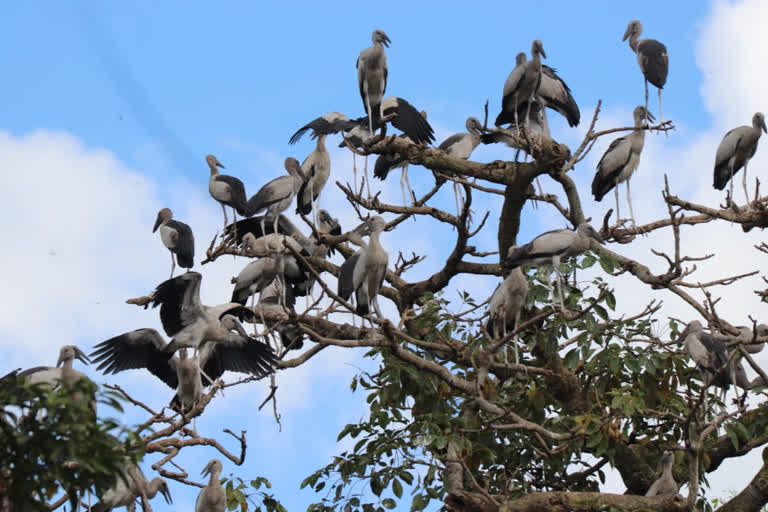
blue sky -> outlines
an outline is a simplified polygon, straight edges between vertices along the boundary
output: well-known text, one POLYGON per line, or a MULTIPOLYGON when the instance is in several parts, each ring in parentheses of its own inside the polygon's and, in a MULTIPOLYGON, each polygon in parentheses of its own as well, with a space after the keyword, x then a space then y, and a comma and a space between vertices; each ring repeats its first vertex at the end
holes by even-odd
MULTIPOLYGON (((353 64, 377 27, 390 36, 388 94, 401 96, 427 111, 440 140, 462 129, 467 115, 482 116, 482 105, 489 99, 491 120, 498 111, 503 83, 519 51, 529 51, 532 39, 542 39, 548 59, 570 86, 582 112, 582 125, 572 130, 554 114, 549 116, 554 138, 576 146, 599 98, 603 100, 600 128, 630 124, 632 108, 643 101, 643 81, 633 53, 621 39, 629 19, 642 19, 646 36, 664 41, 670 53, 670 74, 664 93, 665 117, 673 119, 678 127, 669 137, 649 136, 641 169, 633 182, 635 212, 641 222, 665 215, 658 193, 665 172, 672 173, 673 187, 703 202, 721 199, 709 186, 711 159, 725 129, 748 123, 753 111, 765 109, 766 94, 755 86, 755 63, 768 59, 768 44, 755 24, 766 17, 761 2, 647 2, 631 4, 558 2, 518 5, 508 2, 465 4, 390 2, 362 9, 353 2, 322 4, 234 2, 215 6, 201 2, 51 3, 32 1, 2 6, 4 29, 0 34, 0 62, 4 63, 0 113, 0 148, 11 180, 0 192, 0 214, 8 220, 3 230, 8 249, 0 257, 0 267, 7 269, 7 292, 0 315, 0 357, 12 368, 54 363, 60 345, 72 342, 86 349, 107 337, 141 327, 157 327, 156 314, 122 304, 126 298, 145 294, 167 276, 168 254, 151 230, 158 208, 169 206, 196 231, 198 257, 221 224, 220 208, 208 197, 205 155, 212 152, 252 190, 281 173, 284 156, 306 157, 314 145, 307 139, 291 148, 287 139, 301 124, 336 109, 354 118, 363 113, 353 64)), ((224 474, 268 476, 289 510, 299 510, 318 497, 297 487, 303 478, 327 463, 336 451, 336 432, 365 413, 363 395, 350 395, 347 384, 361 362, 359 352, 326 350, 306 366, 279 375, 284 432, 279 433, 269 411, 255 411, 267 389, 261 384, 233 390, 217 400, 197 425, 203 434, 216 435, 223 426, 248 430, 249 452, 245 466, 235 467, 226 460, 224 474)), ((398 249, 429 253, 428 261, 405 277, 416 279, 436 269, 445 250, 446 229, 421 221, 383 239, 394 261, 398 249)), ((229 259, 204 267, 203 300, 218 302, 228 299, 229 280, 246 262, 229 259)), ((129 372, 114 379, 159 407, 173 395, 147 373, 129 372)), ((526 213, 520 241, 563 222, 549 209, 526 213)), ((490 210, 492 222, 477 239, 485 250, 493 250, 499 199, 476 195, 476 211, 490 210)), ((581 187, 589 186, 595 163, 611 139, 603 140, 573 174, 581 187)), ((189 510, 196 493, 172 482, 175 506, 154 502, 155 510, 189 510)), ((354 219, 338 191, 327 189, 323 204, 350 226, 354 219)), ((333 150, 332 180, 351 180, 349 153, 333 150)), ((494 280, 457 279, 453 286, 490 295, 494 280)), ((191 475, 196 476, 212 454, 203 449, 185 455, 191 475)), ((513 157, 506 148, 483 147, 472 156, 479 161, 513 157)), ((384 197, 399 205, 400 193, 396 178, 383 185, 384 197)), ((418 193, 432 181, 431 175, 412 169, 411 180, 418 193)), ((612 203, 595 204, 583 189, 587 214, 601 216, 612 203)), ((734 315, 761 314, 760 304, 735 307, 734 315)), ((741 237, 740 230, 723 229, 708 237, 741 237)), ((692 315, 671 298, 669 314, 692 315)), ((438 204, 452 210, 453 196, 441 193, 438 204)), ((653 238, 638 245, 637 254, 659 241, 653 238)), ((625 280, 616 279, 616 287, 637 290, 625 280)), ((659 113, 653 89, 649 109, 659 113)), ((543 180, 546 191, 555 192, 552 181, 543 180)), ((761 264, 758 255, 742 264, 761 264)), ((760 158, 750 168, 760 175, 760 158)))

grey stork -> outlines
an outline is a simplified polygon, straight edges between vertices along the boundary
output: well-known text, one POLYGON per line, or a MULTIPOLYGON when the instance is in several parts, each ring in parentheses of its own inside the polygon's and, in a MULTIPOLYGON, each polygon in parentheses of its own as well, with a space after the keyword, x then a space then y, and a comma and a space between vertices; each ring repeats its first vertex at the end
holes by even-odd
POLYGON ((194 237, 191 228, 185 223, 173 219, 173 212, 168 208, 163 208, 158 213, 156 221, 153 229, 153 233, 159 229, 162 242, 169 251, 171 255, 172 265, 170 277, 172 278, 176 263, 174 260, 174 253, 180 267, 189 269, 193 267, 194 263, 194 237))
MULTIPOLYGON (((536 98, 542 78, 541 56, 546 57, 542 42, 538 40, 534 40, 531 47, 532 61, 524 61, 518 57, 518 64, 509 75, 504 84, 501 113, 496 117, 495 125, 500 126, 504 124, 513 123, 519 127, 518 116, 518 107, 524 102, 528 102, 528 109, 536 98)), ((531 113, 526 112, 525 120, 531 113)))
POLYGON ((75 358, 87 365, 91 362, 87 355, 75 345, 63 345, 60 350, 58 359, 55 367, 45 366, 34 367, 29 369, 11 373, 24 377, 26 384, 39 384, 43 383, 53 387, 60 385, 70 386, 82 378, 88 378, 85 374, 73 368, 73 362, 75 358))
POLYGON ((188 272, 175 278, 167 280, 158 285, 152 295, 152 307, 160 306, 160 318, 165 333, 173 339, 163 350, 172 353, 184 347, 200 350, 207 342, 245 342, 250 338, 234 315, 241 315, 251 316, 251 312, 238 303, 227 303, 212 307, 202 305, 200 301, 200 287, 202 276, 196 272, 188 272))
MULTIPOLYGON (((278 218, 279 214, 287 210, 306 178, 303 173, 301 167, 295 158, 288 157, 283 164, 289 176, 282 176, 274 179, 266 184, 253 196, 248 200, 247 207, 250 216, 266 210, 269 216, 273 218, 273 231, 277 231, 278 218)), ((264 217, 261 222, 262 233, 264 230, 264 217)))
POLYGON ((267 325, 264 319, 263 312, 276 313, 284 313, 287 311, 293 311, 295 304, 295 298, 292 287, 283 288, 283 285, 277 280, 273 280, 273 282, 262 291, 259 303, 256 307, 258 314, 254 316, 254 322, 258 317, 264 327, 268 328, 272 327, 279 335, 281 345, 285 351, 290 350, 299 349, 303 347, 303 334, 295 324, 285 321, 279 322, 274 326, 267 325), (285 305, 281 304, 284 299, 285 305))
POLYGON ((642 31, 641 21, 633 20, 628 25, 623 37, 622 41, 629 39, 629 46, 636 54, 637 60, 645 80, 645 107, 647 112, 648 102, 648 82, 657 87, 659 103, 659 123, 663 122, 662 97, 662 90, 667 80, 669 59, 665 45, 656 40, 649 38, 637 40, 642 31))
MULTIPOLYGON (((465 126, 467 131, 465 132, 452 135, 441 143, 438 148, 450 156, 461 159, 468 160, 472 153, 479 144, 482 131, 482 125, 478 119, 474 117, 469 117, 466 121, 465 126)), ((464 204, 463 195, 459 183, 454 182, 454 190, 457 208, 457 215, 459 215, 464 204)))
POLYGON ((94 512, 107 512, 115 508, 123 506, 130 512, 135 511, 135 501, 143 494, 152 499, 160 492, 168 504, 172 503, 171 495, 166 481, 160 477, 155 477, 149 482, 141 470, 136 464, 131 463, 126 465, 123 471, 125 478, 118 477, 114 486, 103 493, 99 501, 90 509, 94 512))
POLYGON ((209 481, 207 485, 201 489, 196 501, 194 512, 223 512, 226 510, 227 500, 226 493, 221 484, 220 476, 222 471, 222 463, 217 459, 211 459, 201 472, 202 476, 209 476, 209 481))
POLYGON ((122 334, 101 342, 95 346, 91 356, 95 363, 100 363, 97 369, 108 375, 134 369, 145 369, 177 392, 170 404, 179 404, 184 411, 201 397, 203 388, 209 386, 226 371, 245 373, 261 378, 273 372, 276 361, 273 351, 269 346, 253 338, 204 344, 197 355, 188 356, 186 348, 182 348, 175 354, 167 350, 168 344, 161 334, 151 328, 143 328, 122 334))
POLYGON ((338 296, 344 300, 348 300, 351 295, 355 292, 356 304, 356 313, 362 316, 369 315, 371 305, 380 319, 384 318, 378 303, 378 294, 385 276, 388 263, 388 254, 381 244, 379 238, 380 234, 386 226, 386 222, 381 216, 375 216, 364 222, 365 230, 369 235, 369 243, 346 260, 341 267, 338 282, 338 296))
POLYGON ((658 496, 678 493, 679 485, 675 480, 673 474, 673 468, 675 459, 674 454, 668 450, 663 453, 661 458, 662 472, 661 476, 656 480, 652 484, 646 493, 646 496, 658 496))
POLYGON ((301 171, 305 178, 300 186, 297 195, 297 200, 296 213, 306 215, 314 211, 313 218, 315 226, 317 225, 317 201, 329 177, 331 169, 331 163, 329 154, 325 146, 326 135, 321 134, 317 136, 317 142, 315 150, 307 156, 301 165, 301 171))
POLYGON ((522 265, 549 265, 555 269, 561 309, 565 309, 564 304, 559 266, 562 260, 578 255, 589 249, 592 240, 604 245, 604 242, 596 230, 586 223, 578 224, 577 230, 562 229, 545 232, 526 244, 519 246, 511 246, 504 261, 505 267, 513 269, 522 265))
POLYGON ((364 108, 368 116, 369 132, 374 134, 374 126, 378 128, 381 115, 381 104, 386 88, 388 71, 386 53, 383 46, 389 47, 391 41, 384 31, 378 29, 373 31, 372 36, 373 46, 367 48, 360 53, 356 64, 358 77, 358 84, 364 108))
MULTIPOLYGON (((497 287, 490 299, 489 306, 489 318, 487 326, 487 330, 492 337, 497 338, 506 336, 508 328, 514 330, 518 327, 521 311, 525 303, 528 292, 528 281, 519 267, 512 270, 506 278, 497 287)), ((518 336, 516 333, 513 342, 515 357, 515 363, 519 365, 518 343, 518 336)))
POLYGON ((637 106, 633 112, 635 129, 631 134, 615 139, 600 159, 592 184, 592 193, 596 201, 600 201, 613 188, 615 193, 617 219, 619 219, 619 201, 618 184, 626 181, 627 195, 631 220, 635 222, 632 206, 630 188, 630 179, 639 166, 640 158, 644 143, 646 130, 642 129, 645 119, 654 120, 654 116, 642 106, 637 106))
POLYGON ((206 161, 210 169, 209 192, 212 197, 221 204, 222 209, 224 216, 224 227, 228 224, 225 206, 229 206, 233 208, 234 223, 237 213, 244 217, 248 216, 245 188, 243 184, 239 179, 232 176, 220 174, 218 168, 227 168, 213 155, 206 155, 206 161))
POLYGON ((743 186, 747 204, 750 200, 747 190, 747 164, 756 152, 761 131, 766 132, 766 125, 764 116, 760 111, 753 115, 752 126, 741 126, 727 132, 718 147, 715 159, 713 188, 723 190, 730 180, 730 194, 732 200, 733 194, 733 182, 732 177, 744 166, 743 181, 743 186))
POLYGON ((729 365, 729 359, 724 340, 711 334, 706 333, 700 321, 695 320, 690 322, 678 338, 678 343, 681 343, 691 359, 695 362, 705 386, 713 384, 721 389, 723 399, 728 388, 733 382, 733 372, 729 365))

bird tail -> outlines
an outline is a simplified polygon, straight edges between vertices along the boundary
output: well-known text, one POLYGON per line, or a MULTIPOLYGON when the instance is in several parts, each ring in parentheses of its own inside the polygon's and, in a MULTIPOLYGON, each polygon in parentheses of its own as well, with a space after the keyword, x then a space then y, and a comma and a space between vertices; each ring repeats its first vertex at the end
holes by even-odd
POLYGON ((184 268, 191 269, 194 265, 194 259, 192 255, 188 254, 178 254, 177 252, 176 256, 178 265, 184 268))
POLYGON ((106 506, 103 502, 99 501, 89 509, 93 512, 108 512, 112 509, 106 506))
POLYGON ((591 188, 592 193, 596 201, 601 201, 604 196, 614 188, 615 184, 609 179, 605 179, 599 165, 593 180, 591 188))
POLYGON ((312 208, 312 198, 309 189, 308 190, 309 181, 304 181, 301 186, 297 195, 297 199, 296 214, 310 215, 312 208))
POLYGON ((374 133, 378 129, 381 121, 381 102, 376 103, 371 105, 371 112, 368 113, 371 117, 371 126, 373 127, 374 133))
POLYGON ((248 200, 245 208, 245 212, 244 216, 250 217, 258 213, 263 210, 267 206, 261 193, 257 193, 248 200))
POLYGON ((496 127, 500 127, 505 124, 514 123, 514 112, 507 112, 503 110, 498 115, 494 123, 496 127))
POLYGON ((723 190, 726 186, 729 181, 732 177, 728 170, 728 160, 726 160, 720 164, 715 166, 714 171, 713 187, 719 190, 723 190))
POLYGON ((235 302, 241 304, 239 305, 245 306, 248 298, 248 288, 242 289, 237 289, 237 288, 233 290, 231 302, 235 302))
POLYGON ((369 306, 367 303, 358 303, 356 307, 356 313, 360 315, 368 315, 370 311, 369 306))
POLYGON ((382 154, 377 157, 374 167, 374 176, 381 180, 385 180, 392 168, 402 161, 393 154, 382 154))

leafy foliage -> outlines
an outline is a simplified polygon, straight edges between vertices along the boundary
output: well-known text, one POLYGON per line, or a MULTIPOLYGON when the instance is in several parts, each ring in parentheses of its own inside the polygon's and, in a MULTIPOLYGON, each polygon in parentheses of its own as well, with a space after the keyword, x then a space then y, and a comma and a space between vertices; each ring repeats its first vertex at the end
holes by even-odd
POLYGON ((0 380, 0 402, 2 406, 0 413, 0 495, 6 494, 17 509, 47 510, 44 504, 62 490, 68 492, 71 504, 88 489, 98 495, 113 485, 118 477, 121 465, 128 460, 138 461, 142 454, 135 447, 135 439, 129 436, 124 442, 113 435, 120 430, 117 423, 109 419, 99 419, 94 416, 93 402, 121 411, 120 402, 113 393, 97 391, 97 386, 87 379, 81 379, 70 386, 62 386, 52 389, 45 384, 27 385, 24 378, 12 374, 0 380))

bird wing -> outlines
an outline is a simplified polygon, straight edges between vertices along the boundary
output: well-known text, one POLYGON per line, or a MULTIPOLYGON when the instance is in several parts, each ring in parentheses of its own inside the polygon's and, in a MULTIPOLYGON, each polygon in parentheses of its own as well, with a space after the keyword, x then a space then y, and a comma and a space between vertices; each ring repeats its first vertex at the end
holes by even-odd
POLYGON ((312 201, 318 197, 320 190, 314 190, 314 197, 312 197, 313 186, 315 174, 315 170, 314 159, 310 160, 315 154, 314 152, 310 154, 302 165, 302 169, 305 173, 306 178, 302 183, 297 194, 297 200, 296 213, 299 214, 310 215, 312 208, 312 201), (309 164, 308 169, 304 171, 305 163, 309 164))
POLYGON ((247 201, 247 211, 252 215, 261 211, 273 204, 281 201, 289 197, 293 194, 293 177, 289 176, 281 176, 272 180, 266 184, 253 196, 247 201))
POLYGON ((383 100, 382 105, 383 116, 387 116, 394 113, 398 115, 391 120, 392 125, 404 133, 415 143, 432 143, 435 139, 434 134, 434 130, 428 122, 414 106, 402 98, 396 97, 390 97, 383 100))
POLYGON ((602 156, 597 166, 597 170, 592 183, 592 193, 598 202, 611 190, 617 185, 619 176, 625 165, 629 162, 631 155, 631 142, 629 137, 620 137, 611 142, 610 146, 602 156))
POLYGON ((172 251, 177 255, 179 265, 185 268, 190 268, 193 266, 194 254, 194 237, 190 226, 182 222, 174 220, 167 221, 168 226, 175 230, 178 236, 175 246, 172 251))
MULTIPOLYGON (((233 228, 232 224, 228 225, 224 230, 225 237, 236 232, 236 241, 239 246, 242 242, 243 236, 247 233, 252 233, 256 239, 260 238, 266 234, 273 234, 273 221, 265 219, 264 216, 258 216, 241 220, 235 223, 233 228), (266 220, 264 226, 266 233, 262 233, 261 224, 262 219, 266 220)), ((298 228, 284 215, 280 214, 278 218, 278 233, 290 236, 304 236, 298 228)))
POLYGON ((557 111, 567 119, 569 126, 574 127, 578 125, 580 121, 580 112, 578 106, 575 101, 567 84, 557 75, 556 70, 546 65, 542 65, 542 75, 541 82, 538 93, 545 101, 549 107, 557 111))
POLYGON ((246 197, 245 187, 241 180, 233 176, 221 174, 217 174, 214 179, 218 181, 226 183, 230 189, 230 193, 231 201, 236 210, 242 215, 245 215, 244 209, 246 197))
MULTIPOLYGON (((728 131, 723 138, 717 149, 715 161, 713 187, 722 191, 731 178, 731 170, 727 167, 731 158, 738 153, 743 138, 750 128, 745 126, 741 126, 728 131)), ((739 169, 738 163, 734 162, 733 174, 735 174, 739 169)))
POLYGON ((191 323, 203 313, 199 295, 202 276, 196 272, 186 272, 186 273, 163 282, 154 291, 152 304, 153 308, 160 305, 160 316, 163 327, 168 336, 175 336, 178 332, 191 323))
POLYGON ((637 53, 640 57, 641 61, 641 67, 644 75, 649 82, 660 89, 665 85, 668 72, 668 54, 665 45, 654 39, 643 39, 638 42, 637 49, 637 53))
POLYGON ((514 114, 518 103, 527 98, 516 98, 516 93, 525 72, 525 64, 514 67, 508 76, 504 84, 501 111, 497 117, 495 123, 496 127, 504 124, 514 122, 514 114))
POLYGON ((167 342, 156 330, 145 328, 122 334, 95 345, 94 350, 90 355, 95 363, 100 363, 97 369, 102 371, 106 374, 115 374, 124 370, 144 368, 157 377, 174 390, 178 384, 177 374, 172 362, 173 353, 164 352, 167 342))
POLYGON ((343 300, 348 301, 355 288, 353 283, 354 271, 362 251, 358 251, 347 259, 341 266, 338 279, 338 289, 337 293, 343 300))
MULTIPOLYGON (((213 380, 217 379, 226 371, 231 371, 253 375, 260 378, 273 373, 277 360, 271 347, 254 338, 249 338, 244 344, 239 337, 237 341, 233 340, 229 341, 205 344, 200 352, 200 363, 202 371, 213 380)), ((203 385, 211 384, 203 375, 203 385)))
POLYGON ((464 137, 469 135, 466 133, 459 133, 450 136, 441 143, 438 147, 438 149, 442 150, 447 152, 451 146, 460 142, 464 137))
POLYGON ((293 134, 289 140, 289 144, 296 144, 307 131, 312 130, 313 136, 334 134, 343 131, 350 131, 355 125, 354 121, 349 120, 345 115, 339 112, 332 112, 316 118, 300 128, 293 134))
POLYGON ((385 180, 391 170, 397 167, 407 161, 398 154, 382 154, 377 157, 374 166, 374 177, 375 177, 381 180, 385 180))

